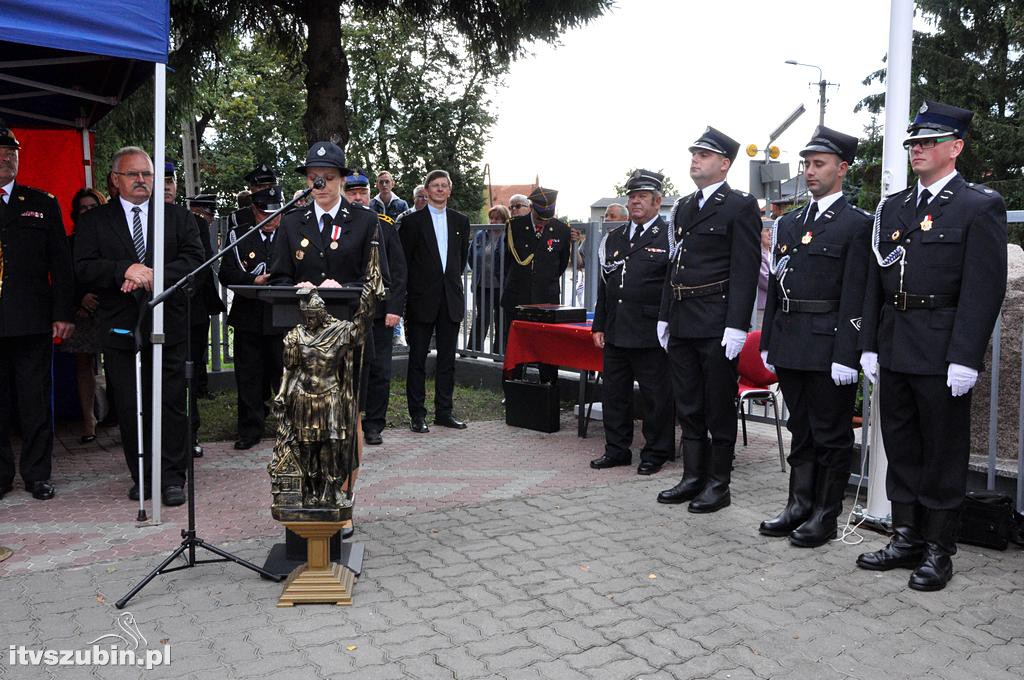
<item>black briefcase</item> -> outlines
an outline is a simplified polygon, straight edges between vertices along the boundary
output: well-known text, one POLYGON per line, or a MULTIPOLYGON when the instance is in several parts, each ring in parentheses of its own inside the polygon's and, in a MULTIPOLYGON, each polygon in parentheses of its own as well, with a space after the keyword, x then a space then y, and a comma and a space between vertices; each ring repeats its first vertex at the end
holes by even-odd
POLYGON ((524 428, 547 433, 557 432, 560 428, 558 384, 545 384, 516 380, 504 380, 503 384, 506 401, 506 422, 508 426, 524 428))
POLYGON ((530 305, 520 305, 515 308, 514 319, 523 321, 555 324, 560 323, 582 323, 586 321, 586 310, 581 307, 573 307, 554 304, 532 304, 530 305))
POLYGON ((1008 547, 1014 511, 1011 498, 1003 494, 992 491, 973 491, 967 493, 961 512, 959 542, 1000 550, 1004 550, 1008 547))

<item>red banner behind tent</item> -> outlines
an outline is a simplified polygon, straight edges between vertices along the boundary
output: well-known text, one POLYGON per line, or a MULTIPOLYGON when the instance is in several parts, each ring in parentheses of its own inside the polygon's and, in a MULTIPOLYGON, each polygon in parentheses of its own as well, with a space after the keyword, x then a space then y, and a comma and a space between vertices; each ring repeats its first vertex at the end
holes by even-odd
MULTIPOLYGON (((47 191, 57 196, 61 209, 66 231, 70 234, 72 230, 72 222, 70 218, 71 200, 75 193, 85 185, 85 168, 83 161, 81 131, 71 129, 12 128, 21 146, 19 168, 16 182, 47 191)), ((93 136, 90 132, 90 147, 94 144, 93 136)))

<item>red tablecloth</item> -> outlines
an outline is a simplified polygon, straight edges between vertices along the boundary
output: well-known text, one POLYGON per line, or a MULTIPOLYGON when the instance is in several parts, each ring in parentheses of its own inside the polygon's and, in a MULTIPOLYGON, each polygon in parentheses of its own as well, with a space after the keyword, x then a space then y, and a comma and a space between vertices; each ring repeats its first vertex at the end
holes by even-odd
POLYGON ((519 364, 532 363, 545 363, 573 369, 599 372, 603 371, 603 352, 593 344, 590 322, 570 324, 552 324, 518 321, 514 321, 511 326, 506 349, 503 367, 506 372, 519 364))

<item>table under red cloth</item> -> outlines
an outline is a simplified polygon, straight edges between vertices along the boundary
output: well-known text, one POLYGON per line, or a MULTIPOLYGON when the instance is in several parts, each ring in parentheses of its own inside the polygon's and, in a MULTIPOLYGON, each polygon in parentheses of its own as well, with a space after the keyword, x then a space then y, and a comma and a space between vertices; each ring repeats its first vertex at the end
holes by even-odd
POLYGON ((577 370, 599 372, 603 371, 603 351, 595 346, 592 339, 591 322, 579 323, 553 324, 519 321, 512 322, 506 346, 503 368, 506 373, 519 364, 536 363, 550 364, 577 370))

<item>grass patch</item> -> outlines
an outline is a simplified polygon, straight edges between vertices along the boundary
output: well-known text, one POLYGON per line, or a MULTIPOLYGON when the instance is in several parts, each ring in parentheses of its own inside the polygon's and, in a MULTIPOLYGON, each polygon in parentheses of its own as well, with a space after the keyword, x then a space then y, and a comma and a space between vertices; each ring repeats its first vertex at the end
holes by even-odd
MULTIPOLYGON (((211 393, 212 398, 198 400, 201 424, 199 435, 200 441, 229 441, 237 438, 237 401, 235 389, 211 393)), ((504 408, 501 403, 502 394, 488 389, 468 387, 456 384, 454 395, 454 413, 456 417, 469 421, 500 420, 504 418, 504 408)), ((409 420, 405 391, 406 381, 397 378, 392 380, 387 420, 387 428, 403 428, 408 426, 409 420)), ((431 423, 434 413, 434 381, 430 378, 426 382, 426 396, 427 422, 431 423)), ((268 433, 273 431, 273 416, 269 416, 266 428, 268 433)))

